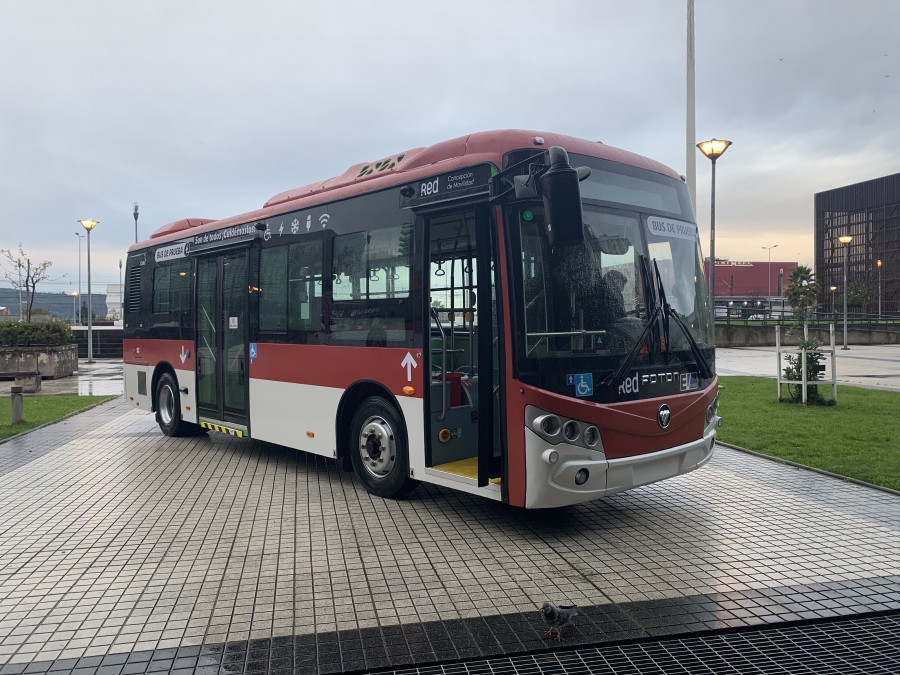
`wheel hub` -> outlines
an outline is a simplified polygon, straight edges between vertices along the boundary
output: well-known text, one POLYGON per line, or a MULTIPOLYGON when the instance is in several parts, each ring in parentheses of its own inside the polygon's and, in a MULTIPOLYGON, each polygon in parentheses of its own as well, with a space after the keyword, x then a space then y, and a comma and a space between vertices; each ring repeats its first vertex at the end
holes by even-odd
POLYGON ((393 432, 387 421, 380 417, 373 417, 368 419, 362 427, 360 436, 359 451, 362 464, 370 475, 377 478, 383 478, 389 474, 395 463, 396 455, 393 432))

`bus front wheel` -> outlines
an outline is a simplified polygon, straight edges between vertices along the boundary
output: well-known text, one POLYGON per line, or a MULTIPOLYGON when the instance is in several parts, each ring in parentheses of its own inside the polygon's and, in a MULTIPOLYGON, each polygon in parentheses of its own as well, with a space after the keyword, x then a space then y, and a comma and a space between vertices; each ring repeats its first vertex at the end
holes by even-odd
POLYGON ((160 378, 156 390, 156 419, 160 428, 165 435, 173 437, 191 435, 198 426, 183 421, 181 414, 180 395, 176 380, 172 374, 164 373, 160 378))
POLYGON ((380 397, 368 397, 359 407, 353 417, 350 429, 350 453, 355 472, 369 492, 382 497, 390 498, 398 496, 414 488, 418 482, 409 477, 409 457, 406 437, 399 414, 392 404, 380 397))

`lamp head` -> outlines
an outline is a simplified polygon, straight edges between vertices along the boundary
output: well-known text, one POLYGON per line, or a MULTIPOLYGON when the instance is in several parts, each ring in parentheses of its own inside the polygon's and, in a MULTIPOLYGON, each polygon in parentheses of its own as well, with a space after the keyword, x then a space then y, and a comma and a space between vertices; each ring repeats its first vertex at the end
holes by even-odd
POLYGON ((843 244, 848 244, 852 242, 853 237, 849 235, 846 235, 838 237, 838 241, 843 244))
POLYGON ((697 144, 698 149, 708 158, 713 161, 714 161, 723 154, 732 143, 731 141, 712 138, 711 140, 701 142, 697 144))
POLYGON ((831 291, 833 292, 837 290, 837 286, 833 285, 831 285, 830 288, 831 291))
POLYGON ((876 262, 877 267, 880 268, 882 267, 883 263, 884 262, 880 259, 879 258, 876 262))
POLYGON ((79 220, 76 222, 79 222, 85 230, 90 231, 99 224, 99 221, 93 220, 79 220))

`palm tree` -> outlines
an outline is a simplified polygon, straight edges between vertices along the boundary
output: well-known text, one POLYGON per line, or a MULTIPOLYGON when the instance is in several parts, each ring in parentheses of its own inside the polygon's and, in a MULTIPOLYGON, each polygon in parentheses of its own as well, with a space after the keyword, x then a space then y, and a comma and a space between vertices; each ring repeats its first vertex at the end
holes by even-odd
POLYGON ((820 290, 818 283, 814 279, 814 274, 810 267, 799 265, 789 273, 788 283, 784 289, 783 294, 788 300, 793 308, 795 316, 803 320, 808 319, 811 308, 815 306, 820 290))

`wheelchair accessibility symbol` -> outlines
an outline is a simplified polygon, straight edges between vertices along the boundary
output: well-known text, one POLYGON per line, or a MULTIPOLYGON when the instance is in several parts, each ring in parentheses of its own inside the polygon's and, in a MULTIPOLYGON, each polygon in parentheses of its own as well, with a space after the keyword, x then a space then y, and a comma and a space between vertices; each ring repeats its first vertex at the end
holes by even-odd
POLYGON ((593 378, 591 373, 567 374, 567 384, 571 385, 575 387, 575 393, 577 397, 588 397, 593 395, 593 378))

